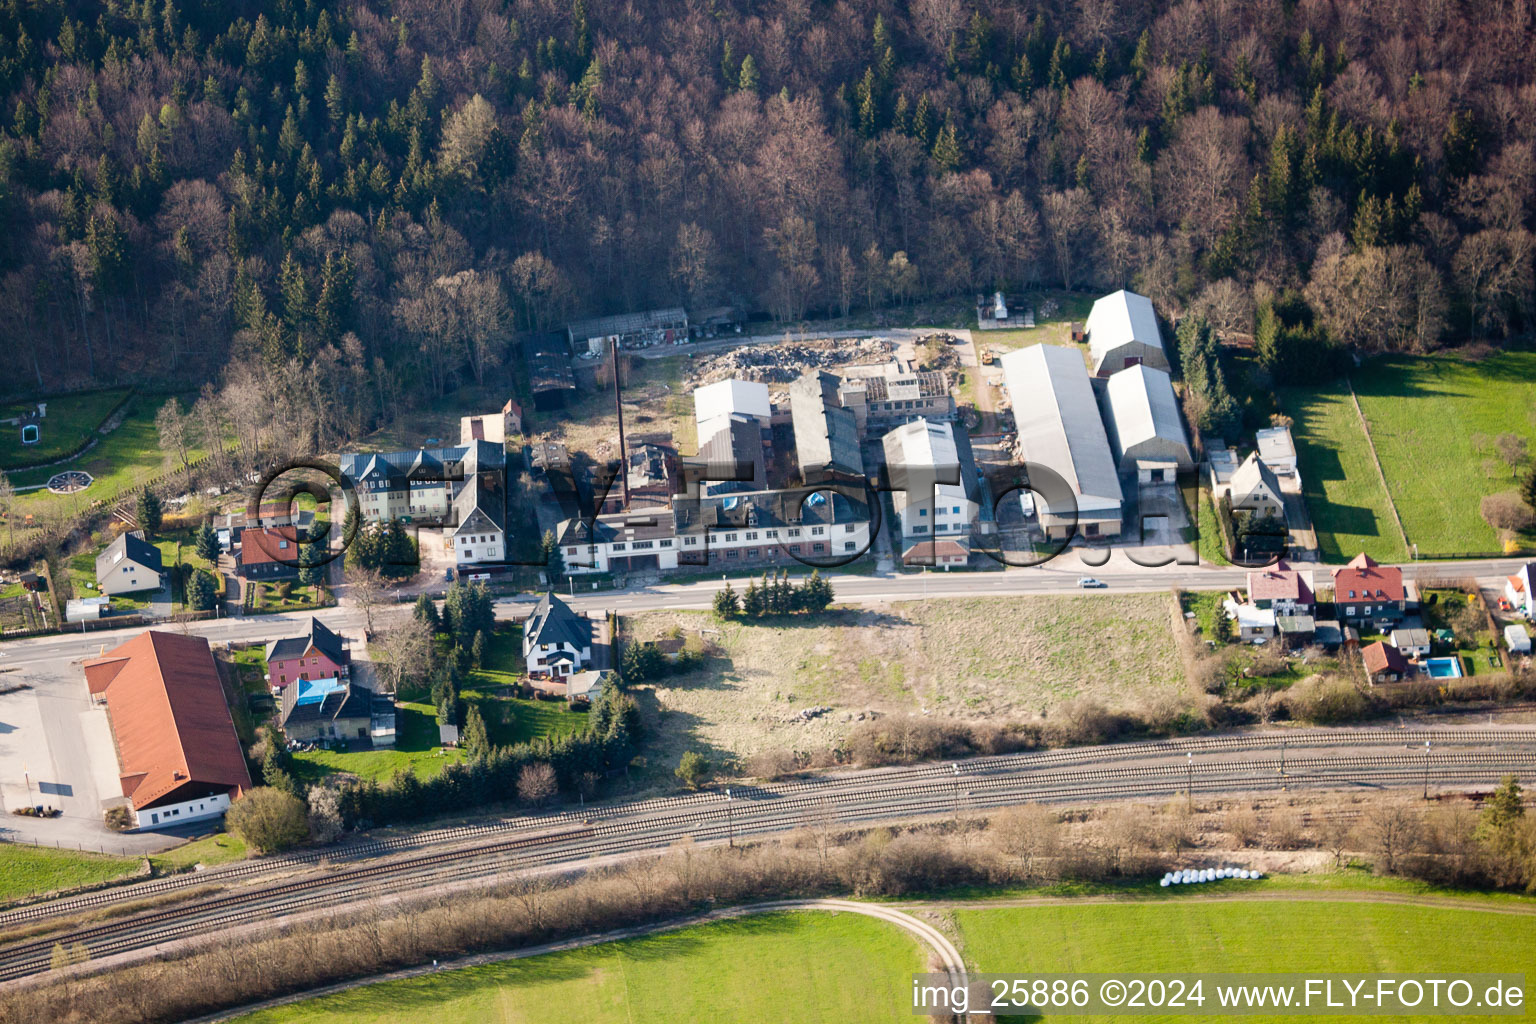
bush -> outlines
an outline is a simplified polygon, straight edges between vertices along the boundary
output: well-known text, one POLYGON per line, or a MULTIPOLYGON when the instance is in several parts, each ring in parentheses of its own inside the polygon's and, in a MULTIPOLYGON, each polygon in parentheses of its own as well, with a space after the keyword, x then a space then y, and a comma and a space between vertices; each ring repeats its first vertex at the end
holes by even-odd
POLYGON ((1512 491, 1486 496, 1480 502, 1481 514, 1487 523, 1497 530, 1509 532, 1519 532, 1536 528, 1536 510, 1527 505, 1520 495, 1512 491))
POLYGON ((1302 680, 1288 691, 1285 698, 1286 706, 1293 718, 1321 725, 1346 723, 1367 717, 1371 710, 1371 702, 1354 683, 1336 676, 1320 675, 1302 680))
POLYGON ((340 836, 343 826, 338 795, 335 790, 325 786, 316 785, 309 791, 307 800, 308 806, 307 821, 310 838, 315 843, 324 844, 332 842, 340 836))
POLYGON ((232 804, 226 816, 226 827, 258 852, 269 853, 286 849, 303 841, 310 834, 305 804, 292 794, 270 787, 256 787, 232 804))
POLYGON ((674 773, 688 789, 695 790, 699 788, 708 777, 710 772, 710 766, 708 760, 700 753, 696 751, 687 751, 682 756, 679 764, 674 773))

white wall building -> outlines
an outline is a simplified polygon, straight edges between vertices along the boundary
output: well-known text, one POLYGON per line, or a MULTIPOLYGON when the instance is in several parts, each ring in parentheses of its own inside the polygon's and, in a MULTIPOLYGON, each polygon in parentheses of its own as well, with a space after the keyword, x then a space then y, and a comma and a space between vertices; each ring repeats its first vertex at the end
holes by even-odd
POLYGON ((1145 296, 1123 290, 1096 300, 1084 327, 1095 375, 1107 376, 1132 365, 1145 364, 1166 371, 1170 368, 1152 302, 1145 296))
POLYGON ((882 440, 894 509, 906 550, 908 541, 927 541, 943 536, 964 543, 968 538, 977 505, 969 496, 961 471, 960 459, 951 424, 918 419, 887 432, 882 440))

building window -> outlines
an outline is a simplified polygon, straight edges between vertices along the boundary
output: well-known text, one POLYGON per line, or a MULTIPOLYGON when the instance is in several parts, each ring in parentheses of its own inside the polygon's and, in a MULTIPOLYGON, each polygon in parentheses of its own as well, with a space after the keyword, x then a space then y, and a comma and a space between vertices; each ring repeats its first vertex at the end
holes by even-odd
POLYGON ((825 534, 825 528, 819 526, 817 527, 813 527, 811 531, 812 536, 820 536, 825 534))
POLYGON ((844 543, 844 550, 850 552, 855 550, 856 545, 853 541, 849 541, 844 543))
POLYGON ((724 556, 728 559, 735 559, 739 557, 739 550, 732 548, 734 549, 727 549, 724 556))
POLYGON ((685 546, 697 546, 697 537, 689 536, 684 539, 685 546))
POLYGON ((793 529, 788 530, 787 535, 791 538, 795 538, 800 536, 800 529, 796 528, 791 528, 793 529))
POLYGON ((853 524, 848 524, 844 526, 844 531, 847 535, 855 532, 856 526, 853 524))
POLYGON ((755 531, 748 531, 745 536, 747 541, 756 541, 758 538, 758 533, 755 531))
POLYGON ((917 525, 913 527, 913 534, 926 534, 929 528, 925 525, 917 525))
POLYGON ((663 548, 669 548, 673 546, 673 539, 663 539, 659 541, 659 546, 663 548))
POLYGON ((612 546, 612 550, 616 552, 625 551, 625 544, 621 543, 614 543, 612 546))
POLYGON ((925 507, 919 510, 919 517, 925 517, 928 515, 928 511, 925 507))
POLYGON ((825 544, 817 542, 812 545, 813 553, 822 553, 825 549, 825 544))

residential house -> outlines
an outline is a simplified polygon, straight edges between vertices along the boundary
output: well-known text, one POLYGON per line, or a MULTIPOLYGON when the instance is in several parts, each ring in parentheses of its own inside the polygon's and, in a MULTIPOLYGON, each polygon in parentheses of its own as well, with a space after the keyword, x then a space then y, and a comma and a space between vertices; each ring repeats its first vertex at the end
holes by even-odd
POLYGON ((838 403, 853 413, 858 434, 864 437, 868 431, 882 430, 920 418, 931 420, 952 420, 958 415, 947 375, 940 371, 919 371, 904 359, 887 363, 846 366, 839 371, 838 403))
POLYGON ((1238 630, 1238 640, 1245 642, 1250 642, 1275 637, 1278 630, 1278 617, 1273 609, 1257 607, 1251 604, 1238 602, 1230 597, 1222 603, 1228 618, 1236 623, 1238 630))
POLYGON ((1179 471, 1193 469, 1194 462, 1169 374, 1164 370, 1138 363, 1110 375, 1105 389, 1106 415, 1111 443, 1121 472, 1136 474, 1139 483, 1174 482, 1179 471))
POLYGON ((790 385, 791 418, 801 481, 808 486, 835 481, 863 484, 864 476, 856 418, 852 411, 841 407, 838 395, 839 377, 824 371, 815 371, 799 378, 790 385))
POLYGON ((531 677, 569 676, 584 669, 591 663, 593 655, 593 630, 591 622, 575 612, 552 592, 547 592, 524 623, 522 647, 527 674, 531 677))
POLYGON ((280 718, 284 735, 289 741, 308 742, 326 742, 343 741, 351 745, 365 740, 374 748, 393 748, 395 740, 395 711, 393 699, 389 695, 377 694, 359 682, 335 678, 303 679, 283 689, 280 718))
POLYGON ((205 638, 149 630, 97 658, 86 660, 83 667, 91 700, 106 706, 119 762, 121 788, 139 829, 218 817, 251 786, 244 753, 231 716, 220 674, 205 638))
POLYGON ((964 474, 951 423, 916 419, 887 433, 882 440, 892 503, 900 533, 903 557, 910 564, 959 565, 968 561, 971 523, 976 518, 975 481, 964 474))
POLYGON ((444 540, 459 566, 505 560, 506 488, 506 456, 504 446, 483 439, 454 447, 374 454, 343 454, 340 471, 355 485, 360 513, 365 522, 382 524, 397 521, 432 523, 444 526, 444 540))
POLYGON ((248 527, 242 531, 237 564, 237 575, 250 580, 292 579, 298 576, 299 550, 298 528, 293 526, 274 527, 248 527))
POLYGON ((1248 601, 1257 607, 1271 609, 1278 615, 1311 614, 1316 604, 1312 572, 1308 570, 1296 570, 1283 559, 1266 568, 1248 571, 1247 576, 1248 601))
POLYGON ((1256 431, 1257 453, 1261 461, 1278 476, 1292 476, 1296 474, 1298 464, 1295 446, 1289 426, 1277 426, 1256 431))
POLYGON ((1259 458, 1256 452, 1244 460, 1232 474, 1225 493, 1229 497, 1234 513, 1246 513, 1284 520, 1284 507, 1282 493, 1277 477, 1259 458))
POLYGON ((1411 661, 1427 657, 1431 654, 1431 640, 1429 632, 1422 628, 1397 628, 1390 633, 1391 645, 1411 661))
POLYGON ((276 692, 297 681, 348 677, 350 668, 350 654, 347 641, 316 618, 311 617, 309 632, 305 635, 280 639, 269 642, 265 650, 269 686, 276 692))
POLYGON ((1121 530, 1123 498, 1116 464, 1082 357, 1076 349, 1042 344, 1008 352, 1001 360, 1014 413, 1018 438, 1033 490, 1044 500, 1038 521, 1049 537, 1062 540, 1078 533, 1089 539, 1118 535, 1121 530))
POLYGON ((97 556, 95 563, 97 585, 101 593, 111 596, 158 589, 162 586, 163 561, 161 551, 146 540, 140 531, 132 531, 120 535, 97 556))
POLYGON ((1504 596, 1514 611, 1529 618, 1536 617, 1536 598, 1533 598, 1533 583, 1536 583, 1536 562, 1528 562, 1506 578, 1504 596))
POLYGON ((1410 672, 1409 666, 1402 654, 1394 647, 1383 641, 1376 641, 1362 649, 1361 655, 1368 677, 1372 683, 1394 682, 1405 678, 1410 672))
POLYGON ((1406 612, 1409 597, 1400 568, 1381 565, 1362 552, 1333 574, 1334 599, 1338 615, 1345 623, 1358 625, 1369 624, 1384 627, 1399 621, 1406 612))
POLYGON ((1144 364, 1166 371, 1170 369, 1153 305, 1145 296, 1122 290, 1096 300, 1085 325, 1091 361, 1097 376, 1108 376, 1135 364, 1144 364))

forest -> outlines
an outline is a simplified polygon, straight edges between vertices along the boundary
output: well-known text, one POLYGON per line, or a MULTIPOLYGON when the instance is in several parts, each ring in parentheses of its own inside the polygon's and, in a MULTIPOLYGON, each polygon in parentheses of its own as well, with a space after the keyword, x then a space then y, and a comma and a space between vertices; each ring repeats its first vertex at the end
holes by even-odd
POLYGON ((404 408, 504 372, 516 330, 557 325, 566 318, 664 305, 732 302, 784 321, 973 295, 984 288, 1140 289, 1171 319, 1199 311, 1219 338, 1251 337, 1278 380, 1316 373, 1319 349, 1424 351, 1449 343, 1509 344, 1531 326, 1536 116, 1533 6, 1524 0, 1288 0, 1163 2, 956 0, 680 0, 640 4, 607 0, 3 0, 0 16, 0 299, 13 349, 1 390, 21 395, 121 381, 196 389, 251 427, 246 443, 314 450, 356 435, 404 408))

